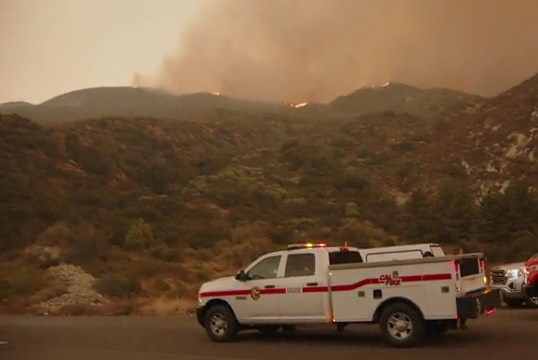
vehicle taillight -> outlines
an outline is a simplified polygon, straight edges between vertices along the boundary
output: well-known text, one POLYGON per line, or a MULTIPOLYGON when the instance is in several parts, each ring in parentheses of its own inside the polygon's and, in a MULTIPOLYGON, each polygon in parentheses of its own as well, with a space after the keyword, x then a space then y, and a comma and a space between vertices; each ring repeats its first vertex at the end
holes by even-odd
POLYGON ((479 261, 480 272, 483 273, 484 271, 485 263, 484 259, 481 258, 479 261))
MULTIPOLYGON (((453 261, 451 264, 452 269, 455 271, 455 276, 456 280, 460 280, 459 266, 459 262, 457 261, 453 261)), ((456 290, 459 291, 459 289, 456 290)))

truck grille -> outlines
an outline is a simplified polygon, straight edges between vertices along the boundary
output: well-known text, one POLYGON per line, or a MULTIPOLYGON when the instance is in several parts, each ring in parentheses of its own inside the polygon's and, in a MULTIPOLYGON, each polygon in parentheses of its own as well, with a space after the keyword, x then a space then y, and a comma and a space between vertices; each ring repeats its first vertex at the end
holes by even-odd
POLYGON ((491 280, 491 284, 499 284, 503 285, 505 284, 507 279, 505 270, 491 270, 490 275, 491 280))

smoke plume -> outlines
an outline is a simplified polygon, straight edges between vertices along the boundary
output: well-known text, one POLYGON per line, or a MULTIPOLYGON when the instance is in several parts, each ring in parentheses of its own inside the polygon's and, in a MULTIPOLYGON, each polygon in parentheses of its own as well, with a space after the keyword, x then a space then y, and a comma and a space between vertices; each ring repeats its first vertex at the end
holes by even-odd
POLYGON ((394 80, 425 88, 445 87, 488 96, 501 92, 538 72, 538 0, 261 0, 220 0, 209 2, 183 35, 178 52, 165 58, 159 73, 152 75, 136 75, 136 85, 158 86, 174 93, 206 91, 244 98, 296 102, 325 102, 364 86, 377 86, 394 80))

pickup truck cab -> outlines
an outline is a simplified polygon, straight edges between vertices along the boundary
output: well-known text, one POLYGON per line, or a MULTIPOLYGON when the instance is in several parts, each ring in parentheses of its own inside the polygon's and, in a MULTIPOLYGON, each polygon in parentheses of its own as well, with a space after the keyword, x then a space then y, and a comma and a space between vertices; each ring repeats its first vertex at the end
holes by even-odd
POLYGON ((402 347, 416 345, 426 333, 437 334, 445 332, 459 317, 475 318, 484 313, 491 313, 500 303, 499 291, 486 288, 484 277, 484 260, 482 254, 470 254, 445 256, 438 244, 422 244, 369 249, 361 249, 349 247, 329 247, 324 244, 292 245, 286 250, 269 253, 260 257, 234 277, 223 278, 203 284, 199 290, 198 322, 205 328, 208 335, 213 341, 232 341, 239 330, 253 328, 265 332, 273 332, 284 326, 315 324, 379 323, 384 338, 393 345, 402 347))

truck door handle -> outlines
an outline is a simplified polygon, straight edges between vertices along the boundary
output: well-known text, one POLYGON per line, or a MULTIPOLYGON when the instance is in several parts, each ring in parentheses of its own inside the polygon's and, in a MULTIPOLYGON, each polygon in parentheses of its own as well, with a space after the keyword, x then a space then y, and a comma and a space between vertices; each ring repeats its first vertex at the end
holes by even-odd
POLYGON ((318 282, 311 282, 307 283, 307 286, 317 286, 318 284, 318 282))
POLYGON ((268 289, 272 289, 275 288, 275 285, 265 285, 264 288, 268 289))

